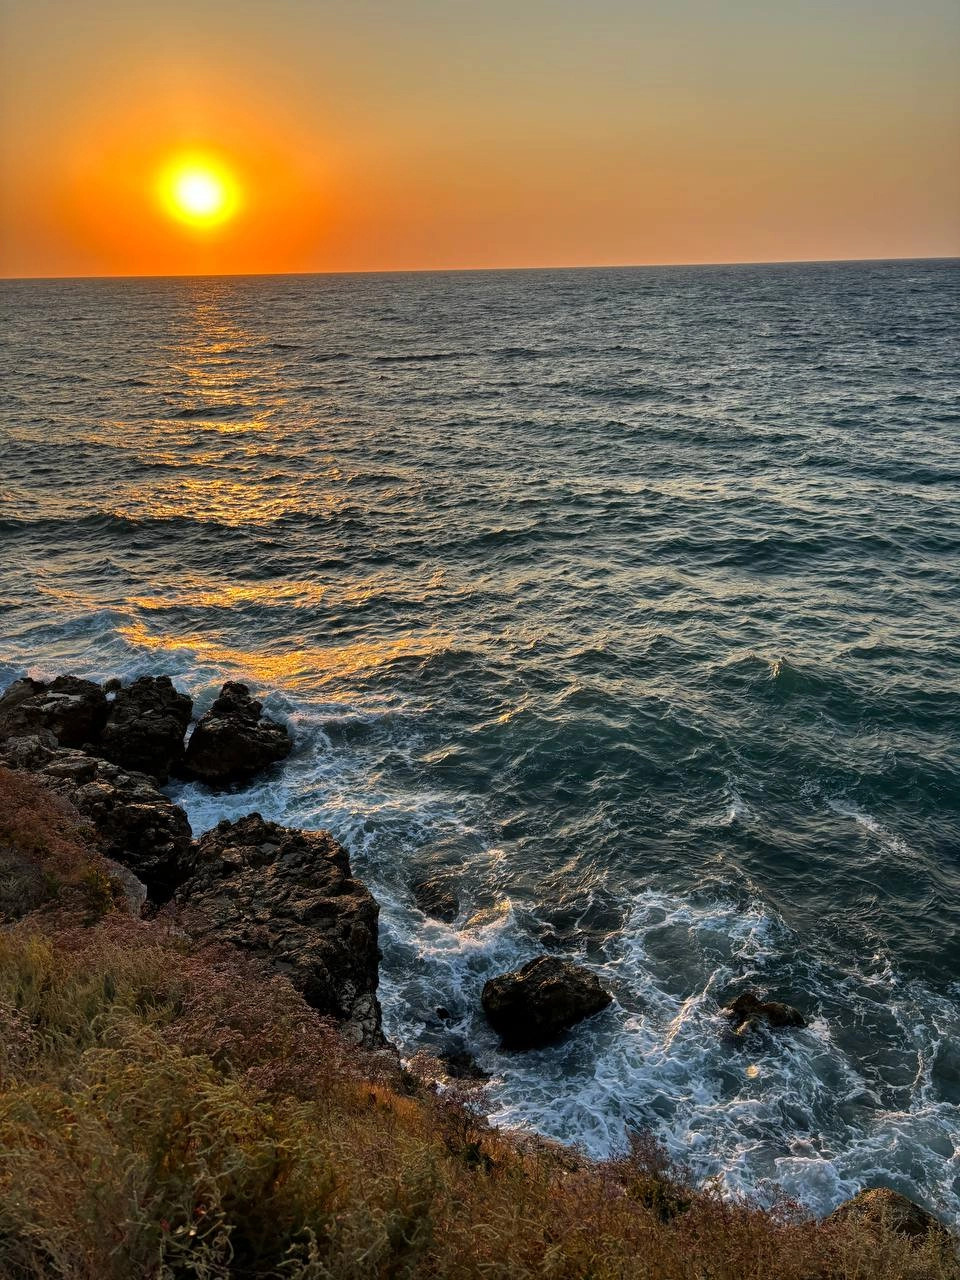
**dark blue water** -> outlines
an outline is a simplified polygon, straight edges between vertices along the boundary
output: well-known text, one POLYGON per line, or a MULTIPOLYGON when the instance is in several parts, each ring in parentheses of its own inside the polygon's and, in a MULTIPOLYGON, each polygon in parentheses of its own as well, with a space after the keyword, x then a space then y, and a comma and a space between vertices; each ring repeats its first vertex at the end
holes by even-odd
POLYGON ((253 808, 290 823, 334 829, 383 903, 383 993, 387 1030, 410 1052, 437 1044, 430 1011, 442 1004, 494 1078, 485 1105, 498 1122, 531 1125, 601 1153, 617 1147, 628 1124, 651 1127, 700 1173, 763 1195, 776 1183, 821 1212, 864 1183, 887 1182, 952 1216, 960 1214, 960 651, 960 263, 906 263, 290 278, 11 283, 3 285, 3 456, 0 486, 0 680, 68 671, 98 677, 167 671, 204 706, 226 676, 250 680, 295 730, 298 751, 282 772, 235 796, 179 789, 196 831, 253 808), (618 1003, 564 1043, 537 1054, 502 1056, 476 1011, 482 981, 544 947, 594 966, 618 1003), (744 982, 794 1002, 810 1015, 810 1028, 736 1050, 725 1040, 717 1002, 744 982), (426 920, 412 903, 411 879, 439 868, 459 891, 462 912, 452 926, 426 920))

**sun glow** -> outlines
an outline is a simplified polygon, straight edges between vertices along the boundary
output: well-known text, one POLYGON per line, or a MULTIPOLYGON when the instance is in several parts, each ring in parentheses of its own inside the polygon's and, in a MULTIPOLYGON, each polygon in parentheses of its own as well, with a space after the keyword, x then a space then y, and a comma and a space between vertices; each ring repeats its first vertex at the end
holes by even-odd
POLYGON ((224 223, 237 212, 240 204, 240 189, 232 173, 219 161, 204 155, 178 156, 162 173, 158 185, 160 200, 167 213, 178 220, 196 228, 209 228, 224 223))

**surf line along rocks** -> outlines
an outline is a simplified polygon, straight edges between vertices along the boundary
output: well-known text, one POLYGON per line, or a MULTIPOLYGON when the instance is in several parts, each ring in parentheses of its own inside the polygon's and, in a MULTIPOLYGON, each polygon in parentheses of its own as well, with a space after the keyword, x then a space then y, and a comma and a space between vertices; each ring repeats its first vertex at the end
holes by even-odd
MULTIPOLYGON (((27 680, 17 681, 0 699, 0 766, 33 774, 49 789, 68 799, 90 825, 94 845, 138 879, 147 891, 149 912, 173 901, 179 925, 199 941, 231 945, 257 956, 266 966, 287 977, 313 1007, 340 1023, 349 1040, 368 1048, 385 1047, 378 998, 378 904, 364 885, 353 877, 347 852, 328 832, 300 832, 264 821, 258 814, 222 824, 194 842, 185 813, 159 789, 157 774, 187 771, 170 746, 183 741, 184 703, 188 719, 193 704, 165 676, 134 681, 117 729, 130 727, 137 764, 155 766, 154 775, 124 767, 121 732, 106 735, 111 760, 104 759, 103 737, 113 706, 100 685, 66 676, 49 684, 27 680), (153 759, 147 757, 151 743, 158 749, 153 759)), ((239 720, 247 746, 253 740, 259 761, 290 752, 287 730, 264 717, 244 685, 227 685, 208 715, 219 724, 206 738, 230 746, 229 720, 239 720), (256 741, 262 731, 271 741, 265 750, 256 741)), ((234 774, 239 752, 234 750, 232 767, 217 771, 220 781, 234 774)), ((241 766, 245 774, 252 751, 241 766)))

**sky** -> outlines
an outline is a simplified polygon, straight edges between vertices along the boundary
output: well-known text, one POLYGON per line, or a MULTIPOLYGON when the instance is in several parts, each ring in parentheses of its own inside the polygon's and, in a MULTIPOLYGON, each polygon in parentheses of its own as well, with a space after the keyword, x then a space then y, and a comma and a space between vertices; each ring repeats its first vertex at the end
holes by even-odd
POLYGON ((0 0, 0 275, 51 276, 346 271, 943 256, 960 255, 960 4, 949 0, 380 0, 0 0), (232 216, 210 227, 181 223, 158 196, 159 175, 183 154, 202 155, 228 173, 239 195, 232 216))

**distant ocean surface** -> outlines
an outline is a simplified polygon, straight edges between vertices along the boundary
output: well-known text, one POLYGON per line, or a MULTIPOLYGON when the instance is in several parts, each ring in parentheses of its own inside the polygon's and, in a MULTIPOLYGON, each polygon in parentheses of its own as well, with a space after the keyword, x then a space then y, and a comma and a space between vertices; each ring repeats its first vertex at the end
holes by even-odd
POLYGON ((437 1005, 493 1076, 485 1107, 498 1124, 529 1126, 602 1155, 618 1149, 628 1126, 650 1128, 697 1173, 765 1199, 777 1185, 820 1214, 864 1184, 890 1184, 957 1221, 960 1203, 960 262, 897 263, 264 278, 11 282, 0 285, 3 455, 0 464, 0 681, 70 672, 97 678, 167 672, 205 707, 226 677, 248 680, 296 733, 296 755, 275 775, 236 795, 174 786, 197 831, 252 810, 293 825, 331 828, 381 902, 385 1028, 408 1053, 438 1045, 437 1005), (545 949, 592 966, 618 998, 610 1009, 550 1050, 502 1056, 477 1010, 483 981, 545 949), (747 983, 801 1007, 811 1026, 737 1048, 726 1038, 717 1003, 747 983), (444 874, 460 895, 460 917, 448 926, 418 912, 409 886, 427 870, 444 874))

